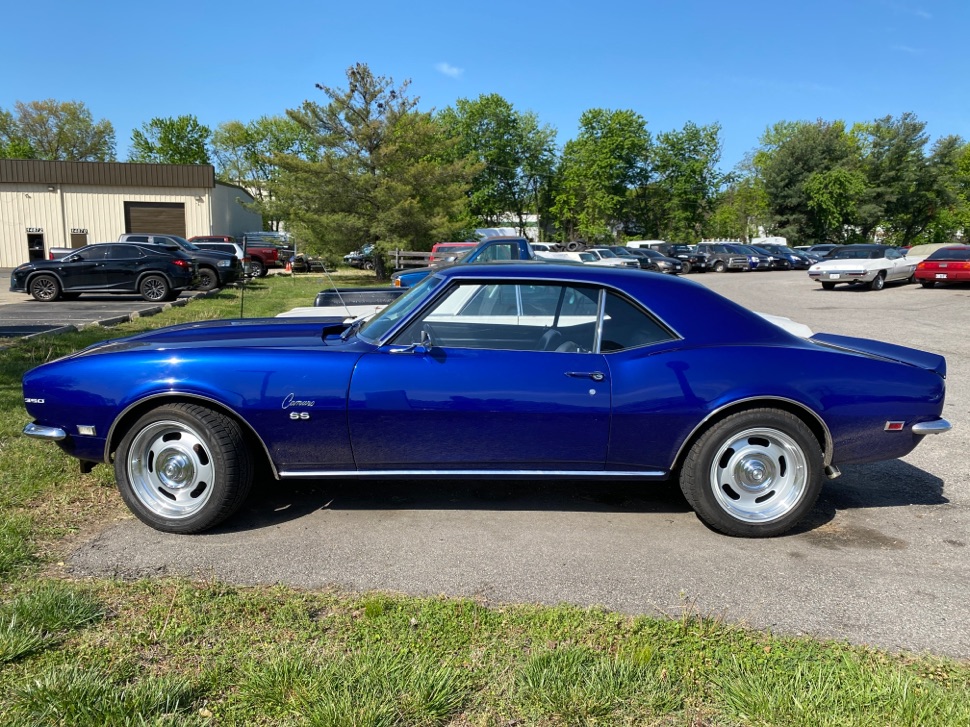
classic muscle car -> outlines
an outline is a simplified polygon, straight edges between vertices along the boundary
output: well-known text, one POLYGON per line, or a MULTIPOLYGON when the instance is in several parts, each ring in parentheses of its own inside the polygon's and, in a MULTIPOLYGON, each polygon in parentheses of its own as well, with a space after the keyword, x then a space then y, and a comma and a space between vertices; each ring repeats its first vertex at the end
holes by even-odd
POLYGON ((314 478, 571 478, 652 482, 674 478, 704 524, 734 536, 772 536, 790 528, 812 510, 825 477, 837 477, 841 465, 897 458, 910 452, 925 436, 950 429, 943 418, 946 366, 944 357, 896 345, 781 326, 687 280, 638 270, 530 262, 449 266, 437 271, 368 320, 278 318, 198 322, 100 343, 27 372, 23 380, 27 435, 53 441, 85 467, 112 462, 121 495, 134 514, 153 528, 174 533, 202 532, 235 513, 248 494, 257 466, 281 481, 314 478), (446 432, 449 447, 434 445, 446 432))
POLYGON ((905 281, 912 282, 917 262, 909 260, 899 249, 890 246, 871 244, 841 246, 834 249, 823 259, 809 268, 808 274, 811 279, 819 281, 824 289, 829 290, 842 283, 849 284, 863 284, 868 290, 881 290, 887 282, 905 281))

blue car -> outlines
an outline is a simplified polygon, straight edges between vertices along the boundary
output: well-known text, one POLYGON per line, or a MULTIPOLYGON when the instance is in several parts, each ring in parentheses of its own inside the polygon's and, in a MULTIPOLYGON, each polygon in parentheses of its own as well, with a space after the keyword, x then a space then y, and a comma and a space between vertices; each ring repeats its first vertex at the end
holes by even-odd
POLYGON ((811 512, 825 478, 837 477, 840 466, 902 457, 926 436, 949 430, 943 411, 946 365, 942 356, 872 340, 814 333, 758 315, 691 281, 630 269, 527 263, 455 265, 434 272, 375 316, 346 325, 335 319, 255 319, 195 322, 97 344, 29 371, 22 380, 25 406, 32 419, 24 434, 54 442, 88 468, 99 462, 113 464, 120 494, 135 515, 153 528, 174 533, 202 532, 233 515, 246 498, 258 467, 285 481, 326 478, 545 478, 653 482, 674 479, 703 523, 728 535, 760 537, 783 533, 811 512), (448 447, 436 445, 447 433, 448 447))

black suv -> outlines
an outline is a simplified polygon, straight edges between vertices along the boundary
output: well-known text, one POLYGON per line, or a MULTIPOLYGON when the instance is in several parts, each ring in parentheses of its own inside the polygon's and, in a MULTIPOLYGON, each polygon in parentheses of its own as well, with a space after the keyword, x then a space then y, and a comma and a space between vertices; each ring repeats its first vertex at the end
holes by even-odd
POLYGON ((233 283, 244 276, 242 264, 234 254, 202 249, 182 237, 171 234, 149 233, 125 233, 120 236, 119 241, 148 244, 175 245, 197 263, 199 279, 197 289, 206 291, 233 283))
POLYGON ((19 266, 11 272, 10 291, 28 293, 41 302, 76 299, 81 293, 139 293, 146 301, 159 302, 174 299, 181 290, 191 288, 197 279, 196 264, 175 245, 119 243, 98 243, 84 247, 56 260, 35 260, 19 266))
POLYGON ((731 270, 747 271, 752 269, 748 254, 741 250, 733 243, 700 243, 695 248, 697 252, 706 255, 708 267, 715 272, 725 272, 731 270))
POLYGON ((647 248, 652 249, 668 257, 680 260, 682 264, 682 272, 686 274, 692 272, 706 272, 709 268, 707 255, 696 251, 689 245, 674 243, 652 243, 647 248))

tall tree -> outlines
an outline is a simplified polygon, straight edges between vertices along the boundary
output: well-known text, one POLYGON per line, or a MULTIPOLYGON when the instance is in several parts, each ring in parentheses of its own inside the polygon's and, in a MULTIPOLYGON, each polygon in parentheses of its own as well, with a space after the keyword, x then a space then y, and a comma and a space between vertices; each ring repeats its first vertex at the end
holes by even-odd
POLYGON ((471 210, 486 227, 504 224, 508 215, 514 215, 520 229, 524 228, 526 214, 539 214, 539 189, 551 176, 555 161, 555 129, 540 125, 534 113, 517 112, 508 101, 496 94, 481 95, 477 100, 458 99, 455 108, 445 109, 438 117, 456 139, 455 153, 479 163, 481 170, 474 179, 470 196, 471 210))
MULTIPOLYGON (((473 224, 467 205, 467 188, 477 169, 464 159, 454 160, 453 143, 430 114, 416 111, 418 100, 408 97, 408 82, 394 89, 392 79, 374 75, 366 64, 357 64, 346 71, 347 87, 343 89, 317 84, 328 100, 323 106, 309 101, 287 114, 313 139, 315 147, 312 157, 291 153, 277 154, 276 159, 284 173, 273 189, 290 223, 322 252, 342 253, 369 242, 377 242, 380 248, 429 249, 433 242, 467 235, 473 224)), ((376 261, 378 276, 383 275, 383 262, 379 255, 376 261)))
POLYGON ((557 219, 561 235, 568 240, 582 238, 588 241, 614 241, 627 217, 631 190, 646 186, 649 179, 651 139, 644 118, 631 110, 592 109, 582 113, 578 138, 566 143, 563 152, 553 212, 557 219))
POLYGON ((178 117, 156 118, 142 124, 142 128, 133 131, 128 161, 140 163, 175 164, 210 164, 208 147, 212 131, 206 126, 200 123, 194 115, 183 115, 178 117))
POLYGON ((280 213, 272 193, 273 186, 279 178, 280 171, 275 159, 277 154, 290 154, 308 159, 311 142, 309 135, 294 121, 286 116, 265 116, 245 124, 239 121, 231 121, 220 124, 213 133, 211 144, 217 175, 221 180, 244 187, 255 199, 255 206, 272 229, 278 228, 280 213))
POLYGON ((112 124, 105 120, 95 122, 91 113, 82 102, 59 102, 53 99, 24 103, 17 100, 14 113, 0 109, 0 156, 61 161, 112 161, 115 157, 115 133, 112 124))

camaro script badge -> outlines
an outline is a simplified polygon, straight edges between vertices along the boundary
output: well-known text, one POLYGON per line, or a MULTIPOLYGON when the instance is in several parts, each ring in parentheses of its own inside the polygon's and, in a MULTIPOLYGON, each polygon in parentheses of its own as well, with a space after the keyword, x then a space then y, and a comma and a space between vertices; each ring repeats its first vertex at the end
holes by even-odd
POLYGON ((299 400, 295 398, 295 394, 290 393, 283 399, 282 406, 283 409, 287 409, 297 407, 312 407, 315 405, 315 401, 311 400, 299 400))

